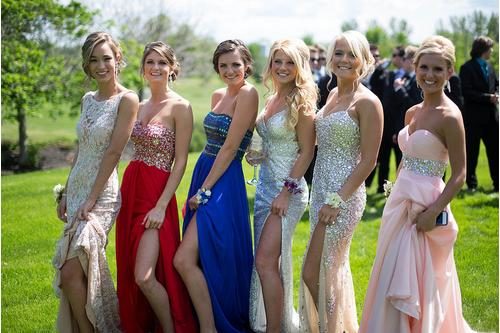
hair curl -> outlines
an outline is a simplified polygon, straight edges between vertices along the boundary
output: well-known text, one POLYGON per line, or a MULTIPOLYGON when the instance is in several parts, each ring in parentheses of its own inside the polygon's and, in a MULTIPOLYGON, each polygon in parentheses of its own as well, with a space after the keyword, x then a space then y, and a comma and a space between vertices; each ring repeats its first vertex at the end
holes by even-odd
POLYGON ((253 69, 252 67, 253 63, 253 59, 251 53, 248 48, 241 40, 237 39, 233 39, 229 40, 225 40, 219 44, 214 52, 212 61, 213 63, 213 67, 216 73, 219 74, 219 70, 218 65, 220 56, 224 54, 233 52, 238 51, 246 67, 245 78, 253 74, 253 69))
POLYGON ((277 51, 280 50, 290 57, 296 66, 297 72, 295 79, 295 86, 290 95, 286 97, 286 102, 289 108, 289 112, 287 124, 290 128, 295 128, 298 121, 299 113, 301 112, 306 115, 313 114, 315 109, 318 96, 317 88, 314 82, 311 69, 309 64, 310 54, 309 49, 303 41, 298 39, 283 39, 275 41, 271 47, 263 75, 264 86, 272 93, 276 93, 276 83, 273 81, 271 69, 273 59, 277 51), (272 88, 267 84, 272 81, 272 88))
POLYGON ((94 32, 88 35, 81 49, 82 55, 82 67, 84 71, 88 78, 92 78, 89 67, 90 59, 95 48, 98 44, 106 42, 110 47, 113 53, 116 63, 116 76, 120 73, 121 69, 125 67, 126 64, 123 58, 123 53, 118 42, 108 33, 104 32, 94 32))
POLYGON ((156 41, 147 44, 144 49, 142 59, 141 61, 140 74, 144 76, 144 67, 147 56, 152 52, 156 52, 166 60, 171 70, 170 76, 172 81, 176 80, 179 74, 180 70, 180 65, 177 59, 174 51, 172 47, 165 43, 161 41, 156 41))
POLYGON ((374 68, 375 60, 370 51, 370 46, 365 36, 359 32, 353 30, 349 30, 344 32, 337 36, 331 44, 329 48, 327 58, 328 60, 326 66, 329 71, 333 74, 333 58, 335 50, 336 44, 339 40, 345 40, 353 54, 355 58, 359 59, 361 66, 358 72, 359 76, 357 79, 358 84, 364 78, 373 72, 374 68))

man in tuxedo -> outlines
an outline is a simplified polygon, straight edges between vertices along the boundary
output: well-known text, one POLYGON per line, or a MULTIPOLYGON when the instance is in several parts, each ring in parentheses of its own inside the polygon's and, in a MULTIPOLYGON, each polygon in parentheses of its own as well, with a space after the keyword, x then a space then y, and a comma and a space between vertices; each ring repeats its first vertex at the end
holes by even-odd
POLYGON ((464 121, 466 136, 467 170, 466 183, 470 191, 476 191, 478 184, 476 174, 476 168, 478 159, 480 144, 480 140, 482 139, 486 149, 491 178, 493 182, 494 191, 498 192, 499 154, 498 156, 499 143, 498 100, 498 86, 499 82, 494 69, 488 61, 491 55, 493 45, 493 40, 485 36, 480 36, 473 41, 470 53, 471 59, 461 66, 459 75, 461 80, 463 97, 464 97, 464 121))

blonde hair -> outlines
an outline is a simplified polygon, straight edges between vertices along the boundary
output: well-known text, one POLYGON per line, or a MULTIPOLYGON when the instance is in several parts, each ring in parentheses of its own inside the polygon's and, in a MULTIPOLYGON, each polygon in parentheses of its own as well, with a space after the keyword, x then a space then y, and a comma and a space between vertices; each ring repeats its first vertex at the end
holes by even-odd
POLYGON ((336 44, 339 40, 345 40, 347 43, 355 58, 359 59, 361 66, 358 73, 360 77, 356 80, 359 82, 368 75, 373 72, 374 68, 375 61, 370 51, 370 46, 365 36, 359 32, 354 30, 350 30, 342 33, 335 38, 329 47, 327 57, 327 62, 326 67, 329 72, 333 73, 333 58, 335 50, 336 44))
POLYGON ((91 74, 89 69, 90 59, 95 48, 99 44, 105 42, 109 45, 113 53, 116 64, 116 76, 120 73, 121 68, 125 67, 127 65, 123 59, 123 55, 122 51, 118 42, 113 39, 111 35, 105 32, 94 32, 88 35, 81 49, 82 55, 82 67, 84 71, 88 78, 92 78, 91 74))
POLYGON ((144 50, 141 62, 140 73, 143 77, 144 73, 144 67, 147 56, 152 52, 156 52, 166 60, 168 64, 171 69, 171 80, 175 81, 180 71, 180 65, 176 57, 174 50, 167 44, 161 41, 157 41, 146 44, 144 50))
POLYGON ((446 62, 449 68, 453 68, 455 63, 455 48, 452 42, 448 38, 438 35, 434 35, 425 39, 417 50, 415 56, 414 63, 417 68, 421 57, 427 54, 432 54, 441 56, 446 62))
POLYGON ((283 51, 287 56, 291 58, 295 65, 297 72, 295 79, 295 86, 290 95, 286 97, 286 102, 289 109, 287 124, 290 128, 295 128, 298 121, 299 112, 308 115, 313 114, 315 109, 318 96, 317 89, 313 79, 311 69, 309 63, 310 56, 309 49, 303 41, 298 39, 282 39, 274 42, 270 50, 263 75, 263 81, 268 91, 274 94, 276 91, 276 84, 273 80, 271 70, 273 58, 278 50, 283 51), (272 86, 268 86, 271 80, 272 86))

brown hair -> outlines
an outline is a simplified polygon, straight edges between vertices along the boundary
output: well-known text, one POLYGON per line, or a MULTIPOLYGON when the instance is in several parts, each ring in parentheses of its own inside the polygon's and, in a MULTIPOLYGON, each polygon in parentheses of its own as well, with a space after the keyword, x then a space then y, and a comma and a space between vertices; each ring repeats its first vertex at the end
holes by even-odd
POLYGON ((158 53, 158 54, 166 59, 171 69, 171 80, 175 81, 180 71, 180 65, 177 59, 174 51, 171 46, 161 41, 156 41, 147 44, 144 49, 142 58, 141 63, 140 71, 141 75, 144 75, 144 67, 147 56, 153 51, 158 53))
POLYGON ((492 39, 486 36, 480 36, 476 38, 475 38, 472 44, 472 48, 470 52, 471 59, 472 58, 477 58, 482 56, 482 54, 489 50, 489 49, 493 47, 494 43, 492 39))
POLYGON ((214 52, 212 63, 213 61, 214 70, 219 74, 218 63, 219 59, 221 55, 228 53, 234 52, 236 50, 238 51, 244 63, 247 67, 245 73, 245 77, 252 75, 253 71, 252 65, 253 63, 253 59, 251 54, 249 50, 245 44, 241 40, 237 39, 233 39, 224 41, 219 44, 214 52))
POLYGON ((99 44, 105 42, 109 45, 114 55, 116 63, 116 70, 118 75, 122 67, 127 66, 123 59, 123 55, 122 51, 118 42, 113 39, 111 35, 105 32, 94 32, 88 35, 81 49, 82 53, 82 67, 86 75, 90 78, 92 77, 89 68, 90 59, 95 48, 99 44))

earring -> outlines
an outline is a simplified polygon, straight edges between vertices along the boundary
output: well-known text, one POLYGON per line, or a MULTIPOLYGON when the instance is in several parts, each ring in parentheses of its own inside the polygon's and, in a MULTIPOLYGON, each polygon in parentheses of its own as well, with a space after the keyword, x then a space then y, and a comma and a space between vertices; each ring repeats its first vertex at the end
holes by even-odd
POLYGON ((451 93, 451 86, 449 80, 446 80, 445 86, 449 93, 450 91, 451 93))
POLYGON ((420 88, 420 86, 417 80, 416 81, 416 85, 419 90, 420 88))
POLYGON ((168 80, 170 84, 171 83, 173 82, 173 73, 172 73, 168 76, 168 80))

